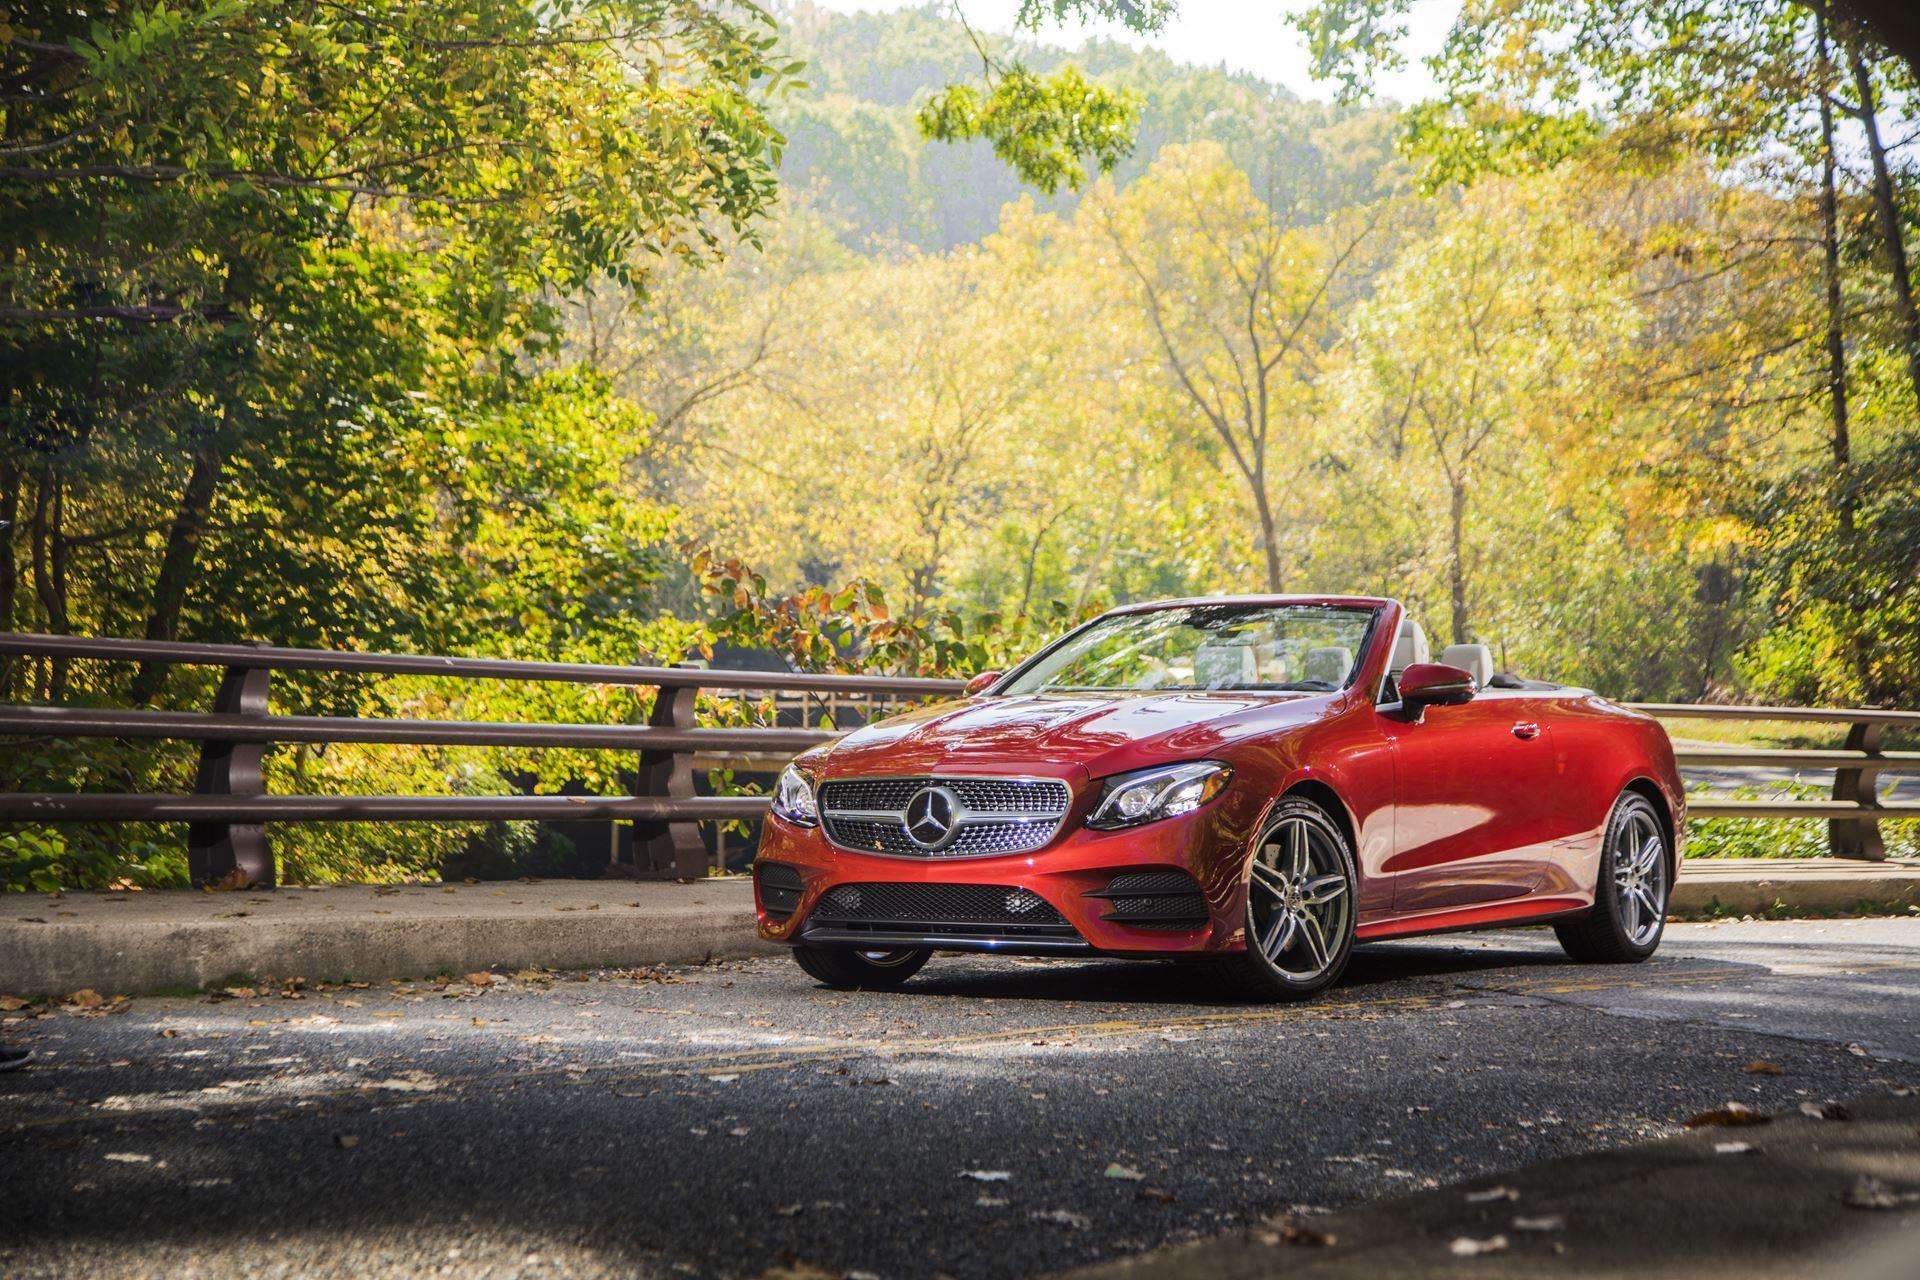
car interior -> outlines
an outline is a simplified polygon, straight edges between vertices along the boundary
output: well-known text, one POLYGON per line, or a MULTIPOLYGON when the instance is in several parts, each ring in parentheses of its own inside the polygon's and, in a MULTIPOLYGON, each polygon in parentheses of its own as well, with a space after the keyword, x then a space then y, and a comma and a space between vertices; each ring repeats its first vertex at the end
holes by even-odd
POLYGON ((1384 704, 1398 701, 1397 680, 1409 665, 1434 661, 1466 671, 1471 675, 1477 688, 1550 690, 1564 687, 1555 683, 1528 679, 1496 670, 1491 646, 1483 644, 1453 644, 1442 649, 1437 659, 1433 659, 1426 633, 1410 615, 1402 620, 1387 674, 1377 702, 1384 704))

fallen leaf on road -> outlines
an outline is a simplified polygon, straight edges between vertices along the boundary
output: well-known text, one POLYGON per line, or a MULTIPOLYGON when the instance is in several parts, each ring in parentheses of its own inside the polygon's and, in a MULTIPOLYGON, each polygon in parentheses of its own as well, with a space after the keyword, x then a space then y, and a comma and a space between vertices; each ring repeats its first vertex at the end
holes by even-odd
POLYGON ((1142 1201, 1165 1204, 1173 1202, 1175 1197, 1172 1193, 1160 1188, 1148 1186, 1137 1189, 1135 1193, 1135 1198, 1142 1201))
POLYGON ((1814 1119, 1841 1121, 1852 1120, 1851 1111, 1842 1103, 1831 1100, 1824 1100, 1819 1102, 1804 1101, 1799 1104, 1800 1113, 1814 1119))
POLYGON ((1103 1173, 1106 1178, 1133 1181, 1144 1181, 1145 1175, 1137 1170, 1115 1162, 1108 1165, 1103 1173))
POLYGON ((96 990, 89 988, 84 988, 74 992, 67 996, 64 1002, 68 1007, 83 1008, 89 1009, 98 1007, 105 1003, 104 999, 96 990))
POLYGON ((1516 1201, 1519 1197, 1519 1192, 1511 1187, 1497 1186, 1492 1188, 1476 1191, 1467 1192, 1465 1198, 1468 1203, 1486 1203, 1498 1201, 1516 1201))
POLYGON ((827 1271, 796 1260, 784 1264, 771 1267, 762 1272, 757 1280, 842 1280, 845 1273, 827 1271))
POLYGON ((1718 1142, 1713 1146, 1716 1154, 1728 1155, 1751 1154, 1757 1149, 1749 1142, 1734 1140, 1718 1142))
POLYGON ((1761 1074, 1773 1076, 1780 1076, 1785 1074, 1785 1069, 1773 1062, 1762 1059, 1757 1059, 1748 1063, 1743 1069, 1748 1074, 1761 1074))
POLYGON ((28 1007, 31 1001, 9 995, 0 997, 0 1011, 12 1012, 28 1007))
POLYGON ((1458 1237, 1449 1244, 1449 1252, 1458 1257, 1471 1257, 1506 1252, 1509 1246, 1508 1238, 1504 1235, 1496 1235, 1486 1239, 1476 1239, 1468 1237, 1458 1237))
POLYGON ((1338 1243, 1337 1235, 1301 1222, 1285 1222, 1277 1228, 1278 1238, 1288 1244, 1306 1247, 1329 1247, 1338 1243))
POLYGON ((476 972, 465 975, 464 980, 470 985, 482 987, 491 985, 497 981, 496 976, 489 972, 476 972))
POLYGON ((358 1146, 361 1140, 359 1136, 350 1134, 334 1134, 333 1139, 333 1144, 342 1149, 351 1149, 358 1146))
POLYGON ((392 1012, 374 1012, 370 1016, 375 1018, 390 1019, 398 1019, 403 1016, 401 1012, 394 1011, 392 1012))
POLYGON ((1514 1217, 1512 1225, 1514 1230, 1524 1232, 1555 1232, 1563 1230, 1565 1226, 1565 1219, 1563 1215, 1554 1214, 1529 1217, 1525 1216, 1514 1217))
POLYGON ((977 1207, 1004 1207, 1010 1202, 1006 1197, 998 1197, 982 1194, 974 1202, 977 1207))
POLYGON ((1771 1122, 1773 1116, 1755 1110, 1737 1101, 1729 1101, 1721 1108, 1700 1113, 1687 1120, 1685 1127, 1692 1129, 1721 1126, 1732 1127, 1766 1124, 1771 1122))
POLYGON ((958 1176, 982 1182, 1009 1182, 1012 1176, 1009 1171, 995 1170, 965 1170, 960 1172, 958 1176))
POLYGON ((1844 1198, 1844 1203, 1851 1207, 1873 1209, 1897 1209, 1920 1204, 1920 1189, 1903 1189, 1895 1187, 1871 1176, 1861 1176, 1844 1198))
POLYGON ((247 999, 257 997, 259 993, 255 988, 242 986, 234 986, 221 989, 220 994, 236 999, 247 999))
POLYGON ((1084 1215, 1065 1209, 1055 1209, 1046 1211, 1035 1211, 1028 1216, 1033 1220, 1048 1222, 1074 1230, 1087 1230, 1091 1225, 1090 1219, 1084 1215))

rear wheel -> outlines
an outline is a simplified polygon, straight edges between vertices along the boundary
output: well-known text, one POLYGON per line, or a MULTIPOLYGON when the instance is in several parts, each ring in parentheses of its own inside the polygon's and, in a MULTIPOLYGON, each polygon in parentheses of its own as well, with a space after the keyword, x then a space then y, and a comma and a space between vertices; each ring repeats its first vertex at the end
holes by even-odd
POLYGON ((929 949, 862 950, 800 946, 793 949, 794 959, 805 972, 823 984, 838 990, 890 990, 900 987, 920 970, 933 954, 929 949))
POLYGON ((1255 847, 1247 886, 1246 951, 1222 957, 1215 966, 1226 983, 1247 998, 1272 1001, 1306 999, 1334 984, 1347 964, 1354 938, 1357 876, 1352 852, 1339 825, 1317 804, 1302 798, 1282 801, 1255 847))
POLYGON ((1643 795, 1631 790, 1622 794, 1610 815, 1598 873, 1594 906, 1584 917, 1555 925, 1555 931, 1565 951, 1574 959, 1588 963, 1634 963, 1646 960, 1656 950, 1662 935, 1670 887, 1671 864, 1666 850, 1664 828, 1652 803, 1643 795))

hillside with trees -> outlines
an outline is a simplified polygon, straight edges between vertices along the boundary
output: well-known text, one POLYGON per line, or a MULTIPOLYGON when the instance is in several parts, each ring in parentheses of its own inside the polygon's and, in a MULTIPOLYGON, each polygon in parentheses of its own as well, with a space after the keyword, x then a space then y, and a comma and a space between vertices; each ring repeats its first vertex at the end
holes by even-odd
MULTIPOLYGON (((1473 0, 1436 65, 1442 95, 1404 108, 1365 97, 1402 0, 1328 0, 1303 21, 1326 82, 1282 87, 1130 46, 970 32, 939 7, 847 16, 800 4, 768 13, 698 0, 588 0, 542 12, 517 4, 239 4, 13 7, 4 39, 0 283, 0 626, 15 630, 620 661, 699 659, 721 641, 776 650, 805 666, 957 673, 1013 657, 1095 609, 1156 596, 1261 590, 1382 592, 1407 600, 1437 638, 1491 643, 1503 666, 1632 698, 1916 704, 1920 691, 1920 306, 1914 298, 1914 74, 1841 15, 1789 0, 1642 4, 1473 0), (1023 134, 1004 101, 1011 85, 1064 134, 1023 134)), ((509 785, 618 787, 615 767, 588 754, 334 748, 275 752, 268 772, 291 790, 486 791, 509 785)), ((646 709, 629 694, 289 680, 275 694, 282 711, 630 720, 646 709)), ((11 883, 172 882, 181 869, 175 835, 128 829, 0 834, 11 883)), ((134 743, 26 744, 0 766, 13 790, 172 788, 191 772, 191 750, 134 743)), ((14 701, 203 707, 211 689, 192 673, 20 659, 0 664, 0 688, 14 701)), ((293 877, 408 875, 472 843, 446 826, 415 833, 398 863, 389 832, 287 830, 293 877)), ((702 714, 739 723, 762 709, 716 702, 702 714)), ((484 838, 525 852, 526 830, 500 826, 484 838)))

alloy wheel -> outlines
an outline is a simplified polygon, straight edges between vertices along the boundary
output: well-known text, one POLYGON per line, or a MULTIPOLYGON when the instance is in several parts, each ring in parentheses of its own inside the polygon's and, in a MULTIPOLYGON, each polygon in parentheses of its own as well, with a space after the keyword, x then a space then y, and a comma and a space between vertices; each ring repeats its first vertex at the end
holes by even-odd
POLYGON ((1661 829, 1651 812, 1641 806, 1627 812, 1615 833, 1611 861, 1620 926, 1635 947, 1645 947, 1658 934, 1663 926, 1667 894, 1667 863, 1661 829))
POLYGON ((1250 866, 1249 919, 1252 943, 1279 972, 1296 981, 1311 980, 1327 970, 1334 960, 1348 927, 1353 895, 1343 858, 1326 833, 1304 817, 1286 817, 1269 831, 1250 866))

